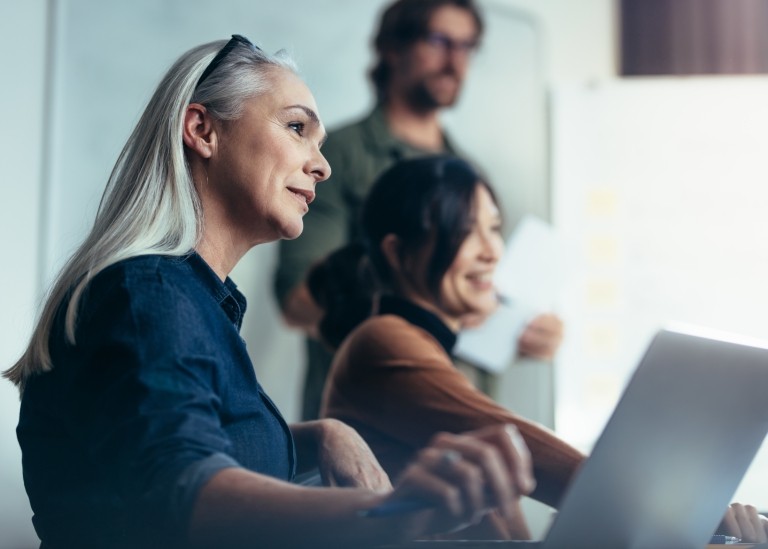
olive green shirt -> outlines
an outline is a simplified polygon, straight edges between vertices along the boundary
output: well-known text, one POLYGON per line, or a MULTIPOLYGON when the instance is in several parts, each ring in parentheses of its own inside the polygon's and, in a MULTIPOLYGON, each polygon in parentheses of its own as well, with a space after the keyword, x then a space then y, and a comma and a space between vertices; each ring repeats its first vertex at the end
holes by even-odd
MULTIPOLYGON (((362 204, 379 175, 398 160, 428 155, 436 152, 417 148, 397 138, 390 132, 383 106, 377 106, 364 119, 330 132, 322 151, 332 169, 331 177, 317 186, 317 195, 304 219, 304 231, 298 239, 280 242, 274 288, 281 307, 291 291, 303 281, 311 265, 333 251, 359 238, 359 217, 362 204)), ((302 415, 305 420, 317 418, 325 378, 333 357, 319 342, 307 340, 308 360, 305 383, 302 415)), ((460 155, 444 133, 444 152, 460 155)))

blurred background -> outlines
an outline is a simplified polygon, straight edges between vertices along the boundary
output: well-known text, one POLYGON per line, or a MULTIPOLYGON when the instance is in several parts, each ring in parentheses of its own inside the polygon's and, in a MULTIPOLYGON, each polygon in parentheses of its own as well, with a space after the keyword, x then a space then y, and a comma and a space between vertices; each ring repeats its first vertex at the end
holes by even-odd
MULTIPOLYGON (((768 339, 768 245, 768 170, 764 143, 768 114, 768 0, 481 0, 489 30, 468 78, 460 106, 445 118, 454 140, 485 168, 500 195, 511 231, 523 214, 532 213, 552 222, 565 246, 565 283, 555 305, 566 326, 566 339, 553 367, 522 362, 513 364, 505 375, 500 402, 554 427, 563 437, 587 451, 591 447, 654 331, 670 322, 690 323, 768 339)), ((8 368, 24 350, 42 296, 56 271, 90 227, 110 169, 162 73, 186 48, 241 32, 268 50, 289 49, 316 98, 325 124, 329 129, 363 114, 373 101, 365 75, 371 61, 370 38, 384 0, 220 0, 214 4, 201 0, 0 0, 0 99, 4 121, 0 139, 0 243, 4 266, 0 271, 0 369, 8 368)), ((270 288, 276 247, 267 244, 250 252, 232 275, 250 301, 243 330, 259 379, 290 421, 298 418, 298 394, 303 362, 301 338, 282 326, 270 288)), ((7 381, 0 382, 0 548, 37 547, 21 473, 21 458, 14 432, 18 416, 18 393, 7 381)), ((768 510, 768 450, 761 451, 735 497, 768 510)), ((538 509, 537 533, 546 526, 549 511, 538 509)))

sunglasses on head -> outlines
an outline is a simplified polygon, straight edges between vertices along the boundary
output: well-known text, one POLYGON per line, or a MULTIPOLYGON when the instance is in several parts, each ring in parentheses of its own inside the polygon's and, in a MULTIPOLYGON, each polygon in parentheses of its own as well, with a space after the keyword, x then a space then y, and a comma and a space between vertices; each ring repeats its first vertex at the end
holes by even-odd
POLYGON ((247 38, 238 34, 233 34, 231 38, 215 56, 206 68, 197 82, 196 87, 199 87, 201 83, 207 79, 210 75, 221 63, 232 50, 239 44, 244 45, 256 51, 263 51, 259 47, 255 45, 247 38))

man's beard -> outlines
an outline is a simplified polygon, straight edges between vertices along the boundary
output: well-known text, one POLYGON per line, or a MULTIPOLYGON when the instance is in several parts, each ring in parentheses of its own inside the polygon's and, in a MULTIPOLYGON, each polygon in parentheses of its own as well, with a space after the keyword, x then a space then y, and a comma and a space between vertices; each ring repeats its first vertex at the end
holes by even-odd
POLYGON ((455 104, 458 98, 460 91, 460 83, 456 87, 455 92, 447 96, 441 97, 430 88, 429 84, 430 78, 439 78, 447 75, 458 78, 453 72, 447 71, 425 77, 409 88, 406 94, 406 100, 410 107, 415 111, 421 113, 427 113, 442 108, 451 106, 455 104))

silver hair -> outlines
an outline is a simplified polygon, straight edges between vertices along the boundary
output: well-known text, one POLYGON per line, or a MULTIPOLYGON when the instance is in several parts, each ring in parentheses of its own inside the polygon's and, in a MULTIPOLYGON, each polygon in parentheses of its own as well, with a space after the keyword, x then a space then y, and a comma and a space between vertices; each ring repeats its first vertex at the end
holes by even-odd
POLYGON ((50 370, 53 366, 48 341, 57 312, 66 301, 65 334, 68 341, 74 344, 79 299, 89 282, 106 267, 128 258, 150 254, 180 256, 190 253, 197 245, 202 232, 202 214, 200 202, 185 156, 182 131, 186 108, 191 103, 200 103, 218 120, 233 120, 239 118, 245 101, 268 91, 271 84, 270 71, 280 68, 296 73, 295 64, 283 50, 272 55, 242 43, 236 45, 205 80, 198 82, 203 72, 227 41, 216 41, 193 48, 179 58, 162 79, 118 158, 109 178, 91 231, 63 268, 51 287, 25 353, 4 375, 22 390, 29 375, 50 370))

